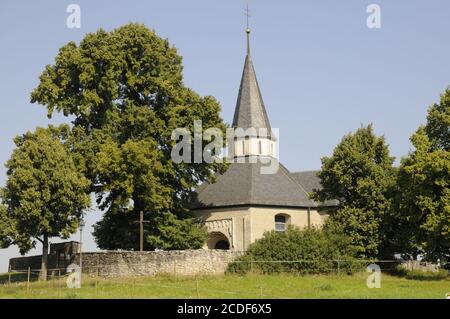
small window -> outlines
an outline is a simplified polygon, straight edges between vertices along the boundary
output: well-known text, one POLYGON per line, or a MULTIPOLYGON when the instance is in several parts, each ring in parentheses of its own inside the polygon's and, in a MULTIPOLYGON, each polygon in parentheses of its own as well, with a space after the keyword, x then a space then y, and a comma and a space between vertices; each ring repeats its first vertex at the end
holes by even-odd
POLYGON ((286 230, 286 217, 283 215, 276 215, 275 218, 275 230, 278 232, 285 232, 286 230))
POLYGON ((259 154, 262 154, 262 141, 259 141, 259 154))

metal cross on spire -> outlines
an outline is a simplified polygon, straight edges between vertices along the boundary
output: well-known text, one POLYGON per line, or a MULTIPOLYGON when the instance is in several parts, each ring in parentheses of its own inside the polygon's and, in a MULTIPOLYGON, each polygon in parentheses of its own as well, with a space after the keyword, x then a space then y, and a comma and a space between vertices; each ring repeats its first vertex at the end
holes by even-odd
POLYGON ((249 11, 248 1, 246 7, 245 11, 247 26, 246 30, 247 38, 247 53, 249 56, 250 52, 250 41, 249 36, 251 29, 250 31, 249 25, 250 9, 249 11))
POLYGON ((249 30, 249 24, 250 12, 248 3, 247 1, 245 12, 246 18, 246 22, 247 30, 249 30))

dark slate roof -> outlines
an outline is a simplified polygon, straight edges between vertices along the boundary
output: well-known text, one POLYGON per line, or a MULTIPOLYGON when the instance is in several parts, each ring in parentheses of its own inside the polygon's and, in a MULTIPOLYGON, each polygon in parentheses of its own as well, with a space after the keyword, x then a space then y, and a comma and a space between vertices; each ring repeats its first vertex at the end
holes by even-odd
POLYGON ((255 71, 252 62, 249 51, 248 50, 246 57, 243 71, 240 85, 239 92, 232 124, 233 128, 243 128, 241 129, 255 128, 257 133, 260 128, 266 128, 269 137, 272 135, 271 128, 264 104, 257 80, 255 71))
POLYGON ((318 171, 304 171, 300 172, 294 172, 290 173, 293 178, 304 187, 305 190, 309 193, 315 191, 313 190, 318 190, 322 189, 322 185, 321 187, 319 176, 318 178, 317 173, 318 171))
MULTIPOLYGON (((290 173, 292 178, 293 178, 309 193, 313 192, 313 191, 322 189, 322 186, 320 182, 320 178, 316 175, 318 171, 305 171, 301 172, 296 172, 290 173)), ((338 200, 328 200, 322 203, 318 203, 319 206, 336 206, 340 203, 339 202, 338 200)))
POLYGON ((215 183, 205 183, 200 186, 198 190, 198 202, 193 208, 221 207, 228 206, 253 205, 282 206, 299 207, 315 207, 318 205, 310 199, 306 190, 292 178, 288 170, 280 164, 278 171, 274 174, 261 174, 260 167, 267 164, 258 163, 232 163, 227 171, 222 175, 218 175, 215 183))

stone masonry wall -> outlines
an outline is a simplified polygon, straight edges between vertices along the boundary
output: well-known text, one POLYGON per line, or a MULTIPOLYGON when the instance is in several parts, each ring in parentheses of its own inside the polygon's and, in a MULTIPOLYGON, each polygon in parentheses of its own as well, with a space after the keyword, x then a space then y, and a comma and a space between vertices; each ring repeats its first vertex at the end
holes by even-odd
POLYGON ((401 264, 402 268, 410 271, 415 270, 419 270, 425 272, 438 272, 440 268, 438 264, 433 263, 429 262, 417 261, 407 261, 401 264))
MULTIPOLYGON (((151 276, 159 274, 168 274, 184 276, 208 274, 209 275, 223 274, 229 263, 243 253, 224 250, 206 250, 201 249, 197 250, 136 252, 131 251, 123 252, 119 251, 107 252, 87 252, 82 254, 82 262, 83 272, 93 276, 111 277, 124 276, 138 276, 140 275, 151 276)), ((11 271, 17 270, 36 269, 40 267, 40 256, 32 256, 30 257, 23 257, 10 259, 11 271)), ((79 264, 79 253, 72 262, 79 264)), ((53 271, 51 265, 54 262, 49 262, 50 275, 53 271)), ((64 272, 68 265, 59 268, 64 272)))

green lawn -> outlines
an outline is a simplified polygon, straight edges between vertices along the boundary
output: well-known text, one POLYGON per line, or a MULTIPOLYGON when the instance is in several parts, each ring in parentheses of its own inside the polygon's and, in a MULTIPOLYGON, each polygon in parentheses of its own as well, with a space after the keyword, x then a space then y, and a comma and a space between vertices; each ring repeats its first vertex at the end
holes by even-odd
POLYGON ((325 275, 308 275, 304 276, 286 275, 251 275, 239 276, 235 275, 213 276, 207 276, 195 278, 182 278, 163 276, 104 279, 84 278, 82 289, 72 289, 66 288, 64 279, 54 279, 47 282, 31 282, 27 291, 27 282, 14 281, 25 277, 13 277, 13 282, 8 284, 6 275, 0 275, 0 298, 432 298, 443 299, 450 290, 450 279, 427 281, 413 280, 382 274, 381 288, 368 289, 366 285, 367 272, 351 276, 325 275))

